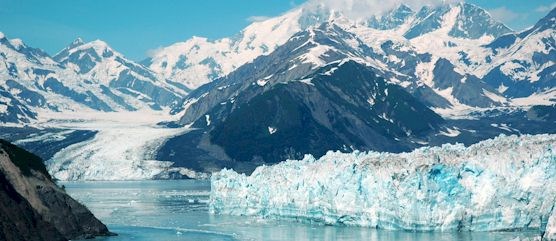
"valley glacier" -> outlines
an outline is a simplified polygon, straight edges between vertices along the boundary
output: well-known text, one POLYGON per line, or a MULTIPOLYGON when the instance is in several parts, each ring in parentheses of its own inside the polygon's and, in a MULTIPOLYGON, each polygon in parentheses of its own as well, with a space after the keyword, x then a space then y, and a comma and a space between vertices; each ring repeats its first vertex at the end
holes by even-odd
POLYGON ((424 147, 409 153, 396 154, 372 152, 365 153, 359 152, 349 153, 329 152, 319 160, 308 154, 301 160, 290 160, 271 166, 260 166, 249 176, 226 169, 214 174, 211 179, 210 209, 212 213, 290 219, 336 225, 365 226, 379 229, 425 231, 473 231, 538 230, 548 240, 554 240, 556 233, 556 152, 556 135, 516 136, 502 136, 467 147, 461 144, 447 144, 440 147, 424 147))
MULTIPOLYGON (((172 167, 172 162, 154 160, 157 149, 168 138, 188 131, 189 127, 171 128, 157 125, 158 121, 169 118, 166 113, 146 110, 135 112, 103 113, 96 112, 86 113, 62 114, 53 112, 40 114, 43 119, 39 126, 45 127, 49 126, 71 130, 89 130, 97 132, 92 139, 71 145, 57 152, 51 159, 46 162, 48 169, 52 176, 59 180, 68 181, 92 181, 165 179, 172 175, 181 175, 193 178, 206 178, 206 174, 200 174, 185 168, 172 167)), ((51 138, 49 135, 44 138, 51 138)), ((18 142, 25 142, 25 139, 18 142)))

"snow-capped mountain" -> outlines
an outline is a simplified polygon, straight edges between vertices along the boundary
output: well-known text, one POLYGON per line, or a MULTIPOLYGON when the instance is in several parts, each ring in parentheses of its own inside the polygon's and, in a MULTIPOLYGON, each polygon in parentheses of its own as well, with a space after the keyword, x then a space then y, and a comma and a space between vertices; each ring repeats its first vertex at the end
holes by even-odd
MULTIPOLYGON (((171 106, 182 96, 186 95, 186 89, 180 89, 178 84, 175 86, 161 78, 145 67, 127 59, 121 54, 115 51, 106 43, 100 40, 84 43, 81 39, 77 39, 64 49, 52 58, 66 68, 72 70, 81 75, 84 81, 89 81, 95 85, 99 85, 102 90, 108 93, 117 91, 121 92, 119 95, 125 94, 143 102, 147 103, 153 108, 160 109, 160 106, 171 106)), ((129 98, 124 102, 118 103, 130 110, 134 110, 138 104, 126 104, 133 98, 129 98)))
POLYGON ((378 30, 386 30, 395 29, 406 23, 406 22, 416 14, 408 5, 402 4, 400 6, 379 16, 373 16, 369 18, 366 23, 367 26, 378 30))
POLYGON ((9 92, 4 89, 4 87, 0 87, 0 122, 9 123, 28 123, 32 120, 37 118, 36 113, 29 109, 26 105, 22 103, 15 97, 9 92))
POLYGON ((189 88, 194 89, 236 69, 242 65, 252 60, 261 55, 270 53, 278 46, 284 43, 293 35, 302 30, 302 26, 299 21, 306 15, 304 9, 297 9, 282 16, 261 22, 255 22, 246 28, 239 34, 232 38, 225 38, 213 41, 198 36, 184 42, 177 43, 159 50, 148 59, 142 62, 152 70, 165 76, 165 77, 184 84, 189 88))
MULTIPOLYGON (((326 23, 321 26, 297 33, 287 42, 268 55, 262 56, 230 73, 226 77, 221 78, 190 93, 182 105, 173 112, 178 113, 185 110, 184 115, 181 120, 182 124, 194 122, 212 108, 241 94, 253 84, 261 85, 272 85, 276 83, 286 83, 293 80, 300 79, 310 74, 316 69, 324 66, 329 63, 346 59, 355 59, 373 67, 375 72, 392 82, 400 85, 428 106, 439 108, 448 108, 464 105, 488 107, 504 104, 504 98, 496 94, 496 90, 483 83, 472 75, 460 75, 452 64, 444 59, 435 60, 430 54, 420 54, 406 41, 400 39, 378 38, 374 37, 376 32, 367 28, 361 29, 357 27, 346 29, 333 23, 326 23), (358 36, 365 36, 364 41, 358 36)), ((248 99, 261 93, 260 89, 249 94, 248 99)))
POLYGON ((157 50, 151 57, 143 62, 154 71, 162 74, 167 78, 183 83, 191 88, 196 88, 217 78, 225 75, 261 55, 267 55, 284 43, 297 32, 329 22, 342 26, 349 26, 358 25, 381 30, 380 34, 411 39, 413 43, 419 46, 420 52, 432 53, 436 56, 448 59, 455 63, 460 63, 460 52, 464 55, 472 55, 470 48, 484 44, 501 35, 510 32, 508 28, 492 19, 488 13, 475 5, 463 3, 432 7, 423 7, 420 11, 415 12, 405 4, 381 16, 371 15, 364 19, 352 20, 335 10, 323 4, 306 4, 281 16, 252 24, 247 27, 237 36, 213 41, 198 37, 157 50), (437 45, 448 46, 454 48, 444 54, 436 54, 438 50, 437 45), (445 41, 439 42, 439 35, 443 36, 445 41), (427 45, 432 41, 436 44, 427 45))
POLYGON ((383 74, 387 79, 404 87, 410 92, 422 100, 429 106, 441 109, 446 109, 476 107, 488 107, 505 105, 507 101, 493 88, 484 83, 476 76, 462 70, 457 62, 453 62, 435 52, 424 51, 418 46, 413 45, 411 41, 400 35, 392 34, 384 34, 384 31, 369 28, 359 25, 355 25, 348 27, 344 27, 345 31, 353 33, 372 49, 373 55, 367 56, 376 63, 368 62, 383 70, 383 74))
POLYGON ((409 19, 406 21, 407 25, 404 30, 404 36, 409 39, 413 39, 430 33, 441 32, 446 34, 450 37, 468 39, 478 39, 486 36, 495 38, 512 31, 508 27, 496 21, 483 9, 475 5, 463 2, 458 4, 448 5, 442 5, 438 7, 431 7, 425 6, 409 19))
MULTIPOLYGON (((370 49, 354 35, 345 31, 333 24, 325 24, 318 28, 313 28, 297 33, 286 43, 280 46, 269 55, 262 56, 250 63, 244 65, 224 77, 217 80, 190 93, 181 107, 174 110, 175 114, 185 110, 181 123, 186 124, 195 121, 207 111, 222 102, 227 101, 255 85, 268 86, 302 78, 315 70, 332 62, 348 58, 364 59, 364 56, 370 55, 370 49)), ((261 93, 263 89, 254 89, 254 91, 248 98, 261 93)))
POLYGON ((147 109, 159 109, 163 106, 168 107, 177 103, 186 93, 184 89, 169 81, 165 81, 144 67, 127 60, 120 54, 114 51, 102 41, 96 41, 86 44, 78 40, 62 51, 53 59, 41 50, 27 46, 24 42, 18 39, 9 40, 2 34, 0 38, 0 122, 22 123, 29 122, 37 117, 37 113, 44 110, 60 112, 86 110, 91 111, 111 111, 147 109))
MULTIPOLYGON (((262 55, 217 79, 194 90, 173 113, 181 115, 180 125, 192 124, 198 130, 170 139, 160 150, 158 159, 174 161, 178 165, 201 171, 213 171, 223 167, 232 167, 249 172, 254 166, 310 153, 322 155, 324 149, 345 150, 355 149, 401 151, 432 143, 444 143, 449 140, 473 143, 497 134, 522 130, 528 132, 527 128, 509 129, 495 118, 477 122, 437 121, 433 118, 416 118, 419 114, 394 110, 390 113, 374 113, 375 98, 362 98, 377 91, 364 87, 381 77, 387 85, 403 86, 403 93, 411 93, 410 97, 399 98, 439 111, 511 106, 512 102, 501 94, 498 89, 484 82, 474 71, 487 62, 483 57, 490 55, 486 44, 510 31, 507 27, 491 19, 489 14, 472 4, 459 3, 431 8, 426 7, 415 13, 403 5, 380 18, 352 21, 340 13, 319 8, 318 14, 311 15, 315 21, 267 54, 262 55), (278 123, 296 124, 294 117, 291 122, 283 121, 280 116, 299 116, 308 126, 278 126, 278 123), (421 134, 405 125, 407 118, 419 119, 417 125, 427 127, 421 134), (284 136, 280 131, 292 129, 306 135, 298 137, 284 136), (382 124, 376 126, 374 117, 387 121, 397 127, 382 124), (368 69, 370 78, 359 78, 360 69, 368 69), (338 86, 328 83, 331 78, 344 83, 338 86), (193 153, 197 156, 185 162, 180 160, 193 153), (296 140, 305 140, 303 148, 296 146, 296 140), (310 144, 319 143, 322 150, 310 144), (323 136, 332 141, 323 143, 323 136), (477 57, 471 56, 477 52, 482 53, 477 57), (336 72, 344 67, 350 70, 336 72)), ((520 125, 521 112, 514 115, 500 114, 516 118, 507 121, 520 125)), ((412 106, 421 113, 429 113, 429 109, 412 106)), ((308 12, 302 8, 299 13, 303 14, 308 12)), ((533 127, 530 132, 538 132, 533 127)))
MULTIPOLYGON (((188 133, 178 139, 169 141, 161 150, 158 159, 174 161, 179 164, 199 171, 208 172, 225 167, 230 167, 243 172, 251 172, 258 164, 276 162, 289 158, 298 158, 307 153, 321 155, 331 149, 337 150, 372 149, 394 151, 408 150, 418 146, 422 136, 438 129, 443 120, 401 87, 387 82, 376 74, 372 68, 353 60, 345 60, 311 70, 309 75, 287 81, 280 81, 271 77, 256 80, 228 99, 211 108, 192 125, 200 130, 188 133), (206 156, 202 155, 187 158, 188 163, 181 163, 185 143, 190 147, 197 147, 212 156, 211 162, 205 162, 206 156), (419 120, 413 119, 416 115, 420 116, 419 120)), ((198 100, 201 105, 209 104, 202 98, 198 100)), ((234 79, 235 72, 229 75, 234 79)), ((219 90, 225 92, 227 87, 219 90)))
POLYGON ((27 46, 20 40, 8 40, 4 35, 0 35, 0 44, 0 85, 3 90, 2 98, 10 101, 5 101, 8 111, 2 113, 7 118, 0 120, 3 122, 29 122, 32 118, 36 117, 35 109, 40 108, 49 109, 57 111, 87 108, 106 111, 111 109, 109 105, 99 99, 94 93, 90 91, 82 85, 75 85, 71 88, 66 86, 61 79, 79 80, 79 76, 72 71, 66 70, 62 68, 44 52, 27 46), (8 110, 16 108, 22 110, 19 116, 15 113, 8 110), (13 118, 14 114, 17 118, 13 118))
MULTIPOLYGON (((287 158, 298 157, 304 153, 324 154, 327 150, 373 149, 395 151, 408 150, 420 145, 421 137, 439 129, 441 118, 403 88, 380 77, 386 75, 402 75, 396 72, 389 72, 387 67, 370 57, 378 55, 353 34, 334 24, 324 24, 319 27, 300 32, 269 55, 262 56, 219 79, 192 92, 183 104, 181 124, 193 123, 193 127, 200 129, 201 137, 194 131, 183 135, 187 140, 170 141, 161 149, 159 159, 180 162, 184 142, 191 147, 207 147, 213 160, 210 165, 204 162, 206 158, 188 158, 190 163, 186 167, 202 171, 213 171, 209 168, 234 167, 250 172, 255 162, 275 162, 287 158), (220 154, 215 153, 211 145, 223 148, 220 154), (421 116, 418 121, 410 116, 421 116), (190 144, 197 142, 206 144, 190 144)), ((432 93, 436 93, 426 85, 420 85, 432 93)))
POLYGON ((484 75, 484 81, 501 91, 505 95, 511 97, 524 97, 545 92, 553 92, 556 85, 556 7, 545 17, 532 27, 522 32, 505 35, 500 37, 485 47, 492 51, 491 56, 487 56, 492 60, 490 64, 481 68, 479 73, 484 75))

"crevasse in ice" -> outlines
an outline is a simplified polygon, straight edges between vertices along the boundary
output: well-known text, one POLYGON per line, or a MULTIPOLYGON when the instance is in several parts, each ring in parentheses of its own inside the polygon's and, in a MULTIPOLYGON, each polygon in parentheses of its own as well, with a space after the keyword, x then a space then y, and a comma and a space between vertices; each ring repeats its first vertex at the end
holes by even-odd
POLYGON ((460 144, 421 148, 409 153, 396 154, 372 152, 365 153, 357 152, 347 154, 331 151, 318 160, 308 154, 303 160, 290 160, 271 166, 258 167, 249 177, 227 169, 213 174, 210 206, 211 212, 218 214, 247 215, 287 218, 332 224, 357 225, 384 229, 403 230, 438 231, 459 230, 484 231, 526 229, 546 229, 545 236, 554 235, 555 216, 549 221, 556 199, 556 135, 539 135, 535 136, 502 136, 467 147, 460 144))

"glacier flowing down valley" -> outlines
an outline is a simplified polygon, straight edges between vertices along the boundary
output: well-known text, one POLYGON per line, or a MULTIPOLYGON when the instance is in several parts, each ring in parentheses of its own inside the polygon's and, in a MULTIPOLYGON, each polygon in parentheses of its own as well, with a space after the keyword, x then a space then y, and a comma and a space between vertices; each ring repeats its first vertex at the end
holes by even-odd
POLYGON ((533 136, 502 136, 467 147, 460 144, 421 148, 409 153, 396 154, 372 152, 358 152, 350 153, 330 152, 318 160, 308 154, 303 160, 290 160, 271 166, 258 167, 249 177, 226 169, 212 175, 210 210, 216 214, 251 215, 272 218, 284 218, 335 225, 352 225, 394 230, 431 231, 456 231, 539 230, 549 240, 555 236, 556 166, 556 135, 537 135, 533 136))
MULTIPOLYGON (((96 132, 93 138, 80 142, 75 143, 56 152, 46 163, 49 172, 54 178, 64 181, 109 181, 159 179, 170 179, 175 177, 200 178, 198 179, 208 178, 208 174, 200 173, 181 167, 173 167, 174 163, 155 159, 157 150, 166 140, 174 136, 189 131, 189 127, 169 128, 156 124, 161 120, 171 120, 166 112, 145 110, 144 111, 103 113, 95 112, 78 112, 73 114, 65 113, 41 113, 44 119, 38 126, 42 128, 58 128, 70 131, 77 130, 87 130, 96 132)), ((46 135, 29 139, 18 140, 19 144, 40 138, 61 138, 56 135, 46 135)))

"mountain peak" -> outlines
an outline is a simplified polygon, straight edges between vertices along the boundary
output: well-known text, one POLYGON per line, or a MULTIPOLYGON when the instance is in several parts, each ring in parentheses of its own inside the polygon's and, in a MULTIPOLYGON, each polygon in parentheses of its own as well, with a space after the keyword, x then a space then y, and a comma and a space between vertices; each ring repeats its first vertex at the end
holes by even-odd
POLYGON ((77 38, 69 45, 75 47, 84 44, 83 40, 81 40, 83 39, 79 37, 77 38))
POLYGON ((413 14, 413 9, 407 5, 402 3, 403 4, 401 4, 392 12, 412 12, 413 14))
POLYGON ((70 45, 54 56, 54 60, 60 63, 65 64, 66 62, 70 62, 78 66, 79 66, 79 73, 86 73, 90 71, 96 64, 102 62, 106 59, 110 58, 114 56, 118 56, 121 55, 110 48, 107 43, 101 40, 96 40, 89 42, 84 43, 81 38, 77 38, 77 39, 70 44, 70 45))
POLYGON ((10 44, 15 47, 15 48, 19 50, 20 49, 25 46, 24 42, 21 39, 17 38, 15 39, 13 39, 9 40, 10 44))
POLYGON ((455 4, 446 4, 435 7, 424 6, 416 15, 411 27, 404 35, 406 38, 411 39, 433 32, 441 30, 445 34, 452 37, 470 39, 479 39, 485 36, 489 36, 495 38, 513 31, 503 24, 495 20, 487 11, 476 5, 463 2, 455 4))
POLYGON ((94 48, 97 52, 98 53, 102 53, 108 51, 112 52, 113 51, 111 47, 105 42, 99 39, 83 44, 82 46, 85 48, 94 48))
POLYGON ((385 13, 380 16, 372 16, 368 22, 368 26, 376 29, 385 30, 397 28, 403 24, 407 21, 409 17, 413 16, 415 13, 409 6, 401 3, 398 7, 391 10, 385 13))
POLYGON ((1 31, 0 33, 0 39, 4 39, 5 37, 5 36, 1 31))
POLYGON ((72 55, 77 52, 83 52, 85 53, 97 61, 101 61, 101 58, 106 58, 111 57, 117 54, 107 43, 101 40, 95 40, 90 42, 84 43, 81 38, 77 38, 67 47, 59 53, 54 56, 54 59, 59 62, 62 62, 72 55))

